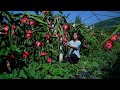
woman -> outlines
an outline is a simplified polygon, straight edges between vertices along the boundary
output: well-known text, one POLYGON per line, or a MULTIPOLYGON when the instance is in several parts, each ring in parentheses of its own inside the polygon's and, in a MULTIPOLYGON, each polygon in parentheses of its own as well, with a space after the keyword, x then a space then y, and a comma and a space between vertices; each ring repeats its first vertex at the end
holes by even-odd
POLYGON ((81 43, 79 39, 80 39, 80 33, 79 35, 76 31, 73 35, 73 40, 72 40, 68 43, 64 43, 64 45, 70 47, 71 48, 69 54, 69 56, 65 58, 63 62, 69 61, 70 63, 74 64, 78 62, 80 58, 80 50, 79 52, 81 43))

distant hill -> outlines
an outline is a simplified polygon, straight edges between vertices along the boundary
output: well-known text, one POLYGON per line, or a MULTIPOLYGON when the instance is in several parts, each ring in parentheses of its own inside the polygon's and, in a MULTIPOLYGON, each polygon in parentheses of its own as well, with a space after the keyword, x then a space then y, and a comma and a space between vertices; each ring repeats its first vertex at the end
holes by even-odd
POLYGON ((116 17, 114 18, 113 18, 99 22, 95 24, 94 25, 95 28, 101 28, 109 30, 107 29, 113 29, 109 26, 119 25, 120 23, 120 17, 116 17))

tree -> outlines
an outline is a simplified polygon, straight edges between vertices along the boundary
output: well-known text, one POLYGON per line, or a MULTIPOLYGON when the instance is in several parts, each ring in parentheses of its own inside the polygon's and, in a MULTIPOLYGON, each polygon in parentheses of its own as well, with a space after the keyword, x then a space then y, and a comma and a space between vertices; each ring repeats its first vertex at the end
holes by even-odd
POLYGON ((77 17, 76 15, 75 24, 82 24, 81 19, 78 15, 77 17))

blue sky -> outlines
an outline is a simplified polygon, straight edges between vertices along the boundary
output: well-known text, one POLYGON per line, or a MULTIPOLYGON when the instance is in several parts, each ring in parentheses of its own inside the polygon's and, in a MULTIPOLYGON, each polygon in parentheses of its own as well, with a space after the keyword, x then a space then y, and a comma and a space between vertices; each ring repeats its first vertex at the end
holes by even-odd
MULTIPOLYGON (((70 14, 67 20, 69 22, 70 21, 74 22, 75 21, 75 17, 79 15, 81 17, 81 21, 83 21, 86 25, 90 25, 100 21, 101 19, 101 21, 106 20, 111 18, 120 16, 120 11, 91 11, 93 12, 89 11, 63 11, 63 12, 64 15, 68 15, 69 12, 70 14), (97 17, 93 14, 94 12, 97 16, 97 17)), ((12 11, 15 13, 24 13, 21 11, 12 11)), ((35 14, 34 11, 28 11, 32 14, 35 14)), ((57 14, 58 12, 59 11, 54 11, 54 14, 57 14)))

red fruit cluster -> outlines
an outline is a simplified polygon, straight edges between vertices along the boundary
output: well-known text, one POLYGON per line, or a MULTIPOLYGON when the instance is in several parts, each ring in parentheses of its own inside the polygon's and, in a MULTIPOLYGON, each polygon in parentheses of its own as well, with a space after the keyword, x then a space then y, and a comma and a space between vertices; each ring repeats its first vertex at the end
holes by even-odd
POLYGON ((64 32, 65 35, 68 35, 68 32, 64 32))
POLYGON ((112 41, 116 41, 118 39, 118 35, 117 34, 113 35, 110 39, 112 41))
POLYGON ((51 21, 49 21, 49 25, 52 25, 54 23, 51 21))
POLYGON ((36 41, 35 44, 37 44, 35 45, 39 47, 41 44, 41 42, 40 41, 36 41))
POLYGON ((9 28, 9 26, 5 25, 4 27, 4 31, 7 32, 8 32, 9 28))
POLYGON ((105 44, 105 48, 107 49, 111 49, 113 46, 113 42, 110 40, 108 40, 105 44))
POLYGON ((45 16, 48 12, 49 11, 42 11, 45 16))
POLYGON ((32 38, 33 31, 32 30, 28 30, 25 37, 28 39, 32 38))
POLYGON ((13 31, 17 28, 15 27, 17 26, 13 25, 11 27, 12 30, 11 35, 15 35, 15 31, 13 31))
POLYGON ((26 51, 27 52, 23 52, 22 57, 25 58, 29 58, 30 57, 30 53, 26 51))
POLYGON ((70 29, 69 25, 65 24, 61 27, 63 27, 63 30, 70 30, 70 29))
POLYGON ((58 34, 54 32, 53 35, 57 37, 58 37, 58 34))
POLYGON ((13 25, 10 27, 14 30, 17 28, 15 27, 17 26, 13 25))
POLYGON ((45 45, 44 41, 43 43, 42 41, 41 46, 44 47, 45 45))
POLYGON ((41 52, 40 55, 42 56, 46 56, 47 54, 47 52, 41 52))
POLYGON ((47 60, 48 63, 52 63, 52 58, 49 57, 47 60))
POLYGON ((27 30, 27 34, 32 34, 33 32, 33 30, 27 30))
POLYGON ((113 45, 113 43, 115 40, 116 42, 119 36, 118 34, 115 34, 112 36, 111 37, 105 44, 105 48, 108 49, 112 49, 113 45))
POLYGON ((22 22, 20 23, 27 24, 28 16, 24 15, 22 19, 20 21, 22 22))
POLYGON ((15 35, 15 31, 13 29, 11 33, 13 35, 15 35))
POLYGON ((50 39, 50 34, 46 34, 46 39, 50 39))
POLYGON ((4 34, 8 35, 6 34, 8 34, 9 26, 5 25, 3 29, 4 30, 4 34))
POLYGON ((25 38, 26 36, 26 39, 28 39, 32 38, 32 34, 26 34, 25 38))
POLYGON ((35 26, 36 24, 37 23, 33 20, 30 20, 29 23, 31 26, 35 26))
POLYGON ((62 37, 62 34, 58 34, 59 37, 62 37))
POLYGON ((63 42, 67 42, 67 37, 65 35, 63 38, 63 42))
POLYGON ((39 46, 44 47, 45 45, 45 43, 44 42, 36 41, 35 44, 36 46, 41 47, 39 46))
MULTIPOLYGON (((9 26, 5 25, 4 28, 4 34, 8 35, 6 34, 8 34, 9 26)), ((12 31, 11 34, 14 35, 15 33, 15 31, 14 31, 16 28, 16 26, 14 25, 11 26, 12 31)))

